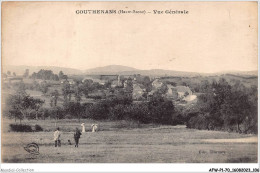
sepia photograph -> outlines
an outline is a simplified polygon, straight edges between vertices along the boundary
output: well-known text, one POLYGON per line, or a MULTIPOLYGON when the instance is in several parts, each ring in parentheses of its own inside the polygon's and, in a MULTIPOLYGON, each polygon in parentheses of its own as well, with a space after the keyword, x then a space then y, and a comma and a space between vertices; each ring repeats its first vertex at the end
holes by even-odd
MULTIPOLYGON (((1 158, 1 163, 175 163, 258 163, 258 5, 258 1, 218 2, 58 2, 35 2, 3 1, 1 7, 1 158)), ((249 171, 259 172, 258 167, 249 171)))

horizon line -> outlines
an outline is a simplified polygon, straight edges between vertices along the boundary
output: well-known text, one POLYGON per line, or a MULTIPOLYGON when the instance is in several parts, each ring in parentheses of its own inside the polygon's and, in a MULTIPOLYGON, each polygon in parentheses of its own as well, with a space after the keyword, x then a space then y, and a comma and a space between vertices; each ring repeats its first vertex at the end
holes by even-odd
POLYGON ((97 68, 101 68, 111 66, 122 66, 135 69, 135 70, 140 71, 158 70, 172 71, 183 72, 193 73, 208 74, 220 73, 237 72, 250 72, 257 71, 258 73, 258 69, 254 70, 234 70, 236 69, 225 70, 214 72, 200 72, 190 71, 176 70, 172 70, 160 68, 143 69, 139 69, 134 67, 123 65, 113 64, 111 65, 99 66, 91 68, 84 69, 72 67, 61 66, 47 65, 15 65, 7 64, 9 65, 3 65, 2 63, 2 69, 5 66, 19 66, 36 67, 49 67, 66 68, 76 70, 78 70, 84 73, 84 71, 91 70, 97 68))

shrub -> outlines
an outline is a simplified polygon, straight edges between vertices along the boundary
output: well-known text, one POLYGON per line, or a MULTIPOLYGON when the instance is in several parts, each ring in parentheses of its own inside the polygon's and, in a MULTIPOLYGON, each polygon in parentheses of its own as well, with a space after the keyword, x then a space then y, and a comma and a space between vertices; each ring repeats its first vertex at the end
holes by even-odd
POLYGON ((11 131, 18 132, 32 132, 33 131, 30 125, 20 124, 10 124, 11 131))
POLYGON ((72 119, 74 117, 70 114, 67 114, 63 117, 66 119, 72 119))
POLYGON ((205 116, 200 114, 201 115, 191 117, 187 124, 188 129, 189 128, 193 128, 201 130, 204 130, 209 129, 209 123, 206 118, 205 116))
POLYGON ((97 120, 101 120, 108 119, 109 117, 109 107, 107 103, 101 102, 99 103, 93 104, 93 106, 92 106, 85 110, 87 111, 85 112, 89 117, 90 118, 97 120))
POLYGON ((39 125, 36 124, 35 126, 35 130, 36 132, 43 131, 43 128, 39 125))

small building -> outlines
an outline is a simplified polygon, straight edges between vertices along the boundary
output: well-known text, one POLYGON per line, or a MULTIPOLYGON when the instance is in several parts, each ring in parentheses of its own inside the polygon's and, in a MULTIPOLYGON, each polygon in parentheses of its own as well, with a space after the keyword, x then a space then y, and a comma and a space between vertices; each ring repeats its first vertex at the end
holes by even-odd
POLYGON ((60 83, 62 84, 66 82, 67 82, 71 85, 74 85, 75 83, 73 79, 62 79, 60 83))
POLYGON ((6 83, 18 83, 23 81, 23 78, 21 77, 13 77, 9 76, 6 78, 4 78, 3 82, 6 83))
POLYGON ((138 100, 144 97, 143 96, 143 95, 145 91, 145 87, 141 85, 137 84, 133 84, 133 92, 132 96, 134 100, 138 100))
POLYGON ((100 75, 100 80, 118 80, 119 76, 120 75, 100 75))
POLYGON ((114 80, 112 81, 111 82, 111 87, 113 87, 113 88, 117 86, 119 86, 119 82, 115 80, 114 80))
POLYGON ((103 85, 106 83, 106 80, 96 79, 98 78, 96 78, 87 77, 82 80, 83 83, 88 80, 91 80, 94 84, 95 82, 100 84, 103 85))
POLYGON ((85 81, 92 80, 93 82, 93 78, 91 77, 84 77, 84 79, 82 81, 83 84, 85 81))
POLYGON ((167 95, 165 96, 171 99, 177 99, 178 97, 178 93, 176 87, 175 87, 171 85, 167 85, 167 89, 168 89, 165 95, 167 95))
POLYGON ((178 98, 184 98, 187 93, 187 97, 189 95, 192 95, 192 92, 189 87, 185 86, 177 86, 175 87, 178 94, 178 98))
POLYGON ((157 89, 162 87, 163 86, 163 82, 161 81, 159 80, 161 79, 155 79, 152 83, 152 85, 153 89, 157 89))

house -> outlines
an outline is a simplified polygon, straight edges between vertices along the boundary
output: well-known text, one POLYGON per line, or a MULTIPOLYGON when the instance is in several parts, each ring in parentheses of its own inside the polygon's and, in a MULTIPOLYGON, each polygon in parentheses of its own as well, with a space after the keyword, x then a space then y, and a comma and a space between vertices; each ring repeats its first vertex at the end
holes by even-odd
POLYGON ((88 80, 92 80, 93 82, 93 78, 91 77, 86 77, 82 80, 82 84, 83 83, 88 80))
POLYGON ((152 85, 153 89, 157 89, 163 86, 163 82, 158 79, 155 79, 152 83, 152 85))
POLYGON ((144 90, 145 92, 145 87, 141 85, 137 84, 133 84, 133 90, 132 97, 134 100, 138 100, 142 98, 143 98, 144 90))
POLYGON ((118 84, 119 82, 117 80, 113 80, 112 82, 111 80, 111 87, 113 87, 113 88, 120 85, 118 84))
POLYGON ((117 75, 100 75, 100 80, 119 80, 117 79, 121 76, 117 75))
POLYGON ((171 85, 167 85, 167 89, 168 89, 165 95, 166 95, 166 97, 173 99, 177 99, 178 97, 178 93, 176 87, 175 87, 171 85))
POLYGON ((97 90, 97 91, 90 93, 89 92, 89 96, 88 94, 89 98, 98 99, 102 99, 106 98, 106 92, 103 90, 97 90))
POLYGON ((82 80, 83 84, 86 80, 92 80, 94 84, 95 83, 98 83, 102 85, 104 85, 106 82, 106 80, 97 79, 97 78, 86 77, 82 80))
POLYGON ((191 95, 192 95, 192 92, 189 87, 185 86, 177 86, 175 87, 178 94, 178 98, 182 98, 187 97, 184 95, 188 95, 186 96, 191 95))
POLYGON ((23 78, 21 77, 13 77, 9 76, 6 78, 4 78, 3 82, 6 83, 13 83, 22 82, 23 80, 23 78))
POLYGON ((62 79, 60 83, 62 84, 66 82, 67 82, 71 85, 74 85, 75 83, 73 79, 62 79))
POLYGON ((192 92, 189 87, 185 86, 177 86, 175 87, 171 85, 167 85, 168 90, 167 91, 165 95, 166 95, 166 97, 173 99, 181 98, 185 98, 185 97, 193 95, 192 94, 192 92))
POLYGON ((132 85, 134 83, 132 79, 133 78, 127 78, 129 79, 125 80, 123 84, 124 88, 127 88, 128 85, 132 85))

